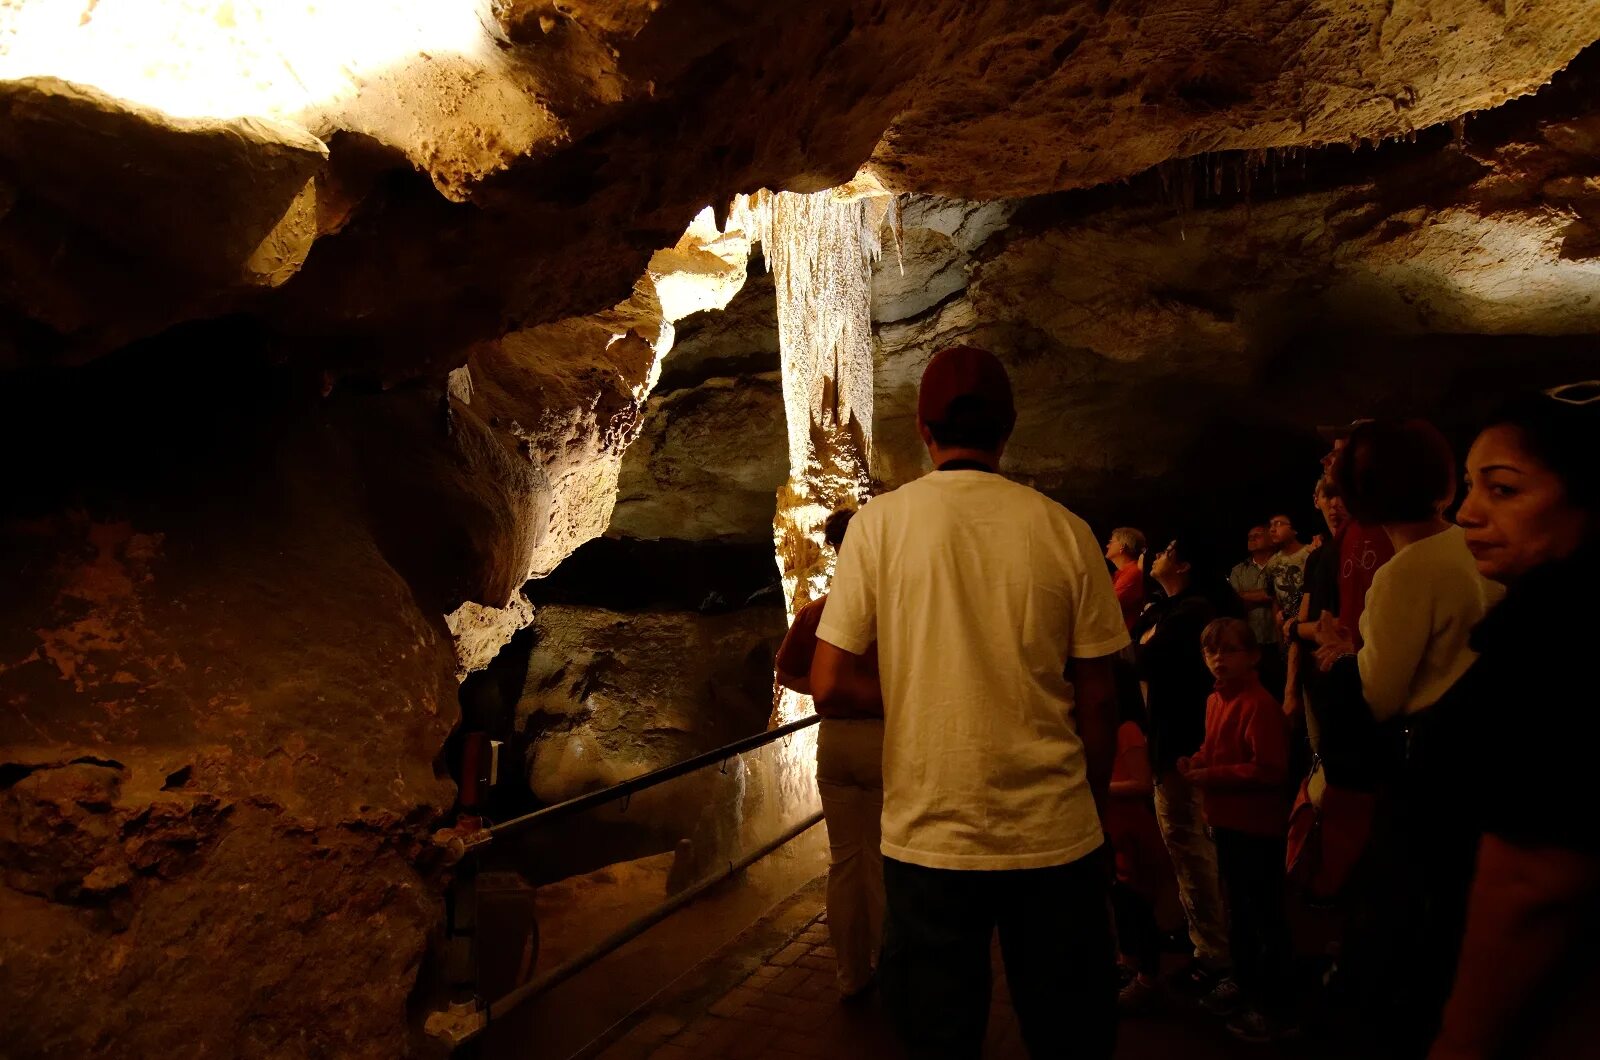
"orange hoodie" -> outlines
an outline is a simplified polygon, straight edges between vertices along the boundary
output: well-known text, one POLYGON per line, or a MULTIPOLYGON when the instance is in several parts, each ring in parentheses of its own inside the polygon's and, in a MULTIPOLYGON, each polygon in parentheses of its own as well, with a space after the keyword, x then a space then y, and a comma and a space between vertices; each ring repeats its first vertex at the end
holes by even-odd
POLYGON ((1194 781, 1201 788, 1206 819, 1210 826, 1258 835, 1278 837, 1285 835, 1289 803, 1286 785, 1290 733, 1280 705, 1253 674, 1246 680, 1228 688, 1219 684, 1207 702, 1204 745, 1191 759, 1191 769, 1206 771, 1194 781))

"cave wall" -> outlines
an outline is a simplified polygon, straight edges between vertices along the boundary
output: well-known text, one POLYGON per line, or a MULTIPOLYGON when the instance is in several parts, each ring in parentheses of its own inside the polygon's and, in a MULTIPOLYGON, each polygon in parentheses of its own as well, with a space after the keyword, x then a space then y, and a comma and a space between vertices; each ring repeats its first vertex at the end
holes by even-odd
POLYGON ((1013 373, 1020 414, 1003 469, 1071 505, 1099 528, 1131 523, 1216 533, 1235 551, 1248 524, 1284 507, 1308 524, 1320 444, 1313 427, 1373 414, 1418 414, 1436 418, 1464 449, 1476 420, 1509 389, 1591 377, 1600 363, 1600 260, 1593 241, 1600 120, 1593 101, 1600 56, 1591 52, 1541 93, 1463 122, 1369 148, 1264 155, 1220 154, 1166 166, 1120 186, 997 204, 914 198, 906 208, 907 274, 889 254, 878 267, 877 344, 875 476, 892 488, 928 467, 914 427, 916 382, 933 351, 967 340, 996 350, 1013 373), (930 306, 897 298, 900 288, 945 294, 930 306), (982 242, 947 238, 966 227, 982 242))
POLYGON ((0 991, 8 998, 7 1050, 30 1056, 192 1054, 198 1041, 222 1056, 395 1055, 408 1049, 408 1001, 442 912, 426 828, 451 805, 455 791, 434 765, 456 713, 451 641, 436 609, 401 574, 371 516, 379 485, 359 474, 361 447, 375 440, 368 397, 325 403, 283 385, 247 352, 219 365, 214 353, 239 336, 209 328, 158 359, 106 359, 84 373, 37 376, 4 392, 7 452, 28 454, 26 468, 13 464, 0 552, 6 556, 0 646, 0 803, 0 991), (48 434, 23 433, 24 402, 59 426, 48 434), (321 1021, 308 1046, 307 1016, 321 1021))
MULTIPOLYGON (((417 1051, 406 1025, 431 999, 415 991, 440 910, 441 868, 427 839, 454 799, 439 752, 456 717, 455 676, 484 665, 535 613, 522 588, 529 574, 560 574, 610 521, 612 502, 673 327, 701 305, 669 302, 675 276, 731 294, 744 269, 716 230, 683 242, 703 209, 760 187, 823 190, 866 168, 893 191, 994 200, 1082 189, 1196 153, 1388 138, 1534 90, 1598 36, 1595 0, 1556 0, 1512 13, 1472 0, 1383 5, 1352 2, 966 4, 609 2, 433 4, 471 37, 456 55, 418 36, 379 69, 352 64, 334 102, 305 99, 219 113, 187 110, 183 70, 251 80, 282 57, 204 5, 23 2, 0 11, 0 458, 5 477, 0 584, 0 796, 6 803, 0 945, 5 1040, 27 1055, 395 1056, 417 1051), (105 81, 107 51, 133 54, 164 91, 105 81), (38 13, 61 21, 49 47, 31 48, 38 13), (223 48, 196 66, 183 52, 202 43, 223 48), (188 27, 158 40, 124 30, 188 27)), ((1059 348, 1076 379, 1124 369, 1086 322, 1009 304, 1003 292, 1067 271, 1092 234, 1065 217, 1040 222, 987 281, 988 239, 961 291, 954 272, 886 301, 914 315, 880 322, 885 367, 911 379, 922 348, 894 328, 961 334, 963 313, 1016 363, 1059 348)), ((1509 180, 1506 191, 1582 222, 1592 170, 1562 162, 1541 181, 1509 180)), ((704 542, 646 532, 682 517, 666 503, 611 543, 641 572, 704 542)), ((729 601, 761 593, 741 566, 758 542, 724 542, 729 601)), ((762 383, 710 384, 708 375, 676 387, 728 399, 745 418, 762 383)), ((1213 358, 1230 349, 1226 323, 1178 306, 1213 358)), ((1086 418, 1133 406, 1072 400, 1057 411, 1086 418)), ((682 531, 721 537, 751 506, 682 531)), ((1586 125, 1545 145, 1584 158, 1586 125)), ((315 39, 369 43, 359 20, 315 39)), ((641 477, 631 483, 672 476, 656 445, 641 477)), ((1146 226, 1112 218, 1110 242, 1146 226)), ((1038 457, 1040 482, 1069 468, 1038 457)), ((885 416, 904 386, 883 385, 885 416)), ((686 488, 726 491, 715 475, 686 488)), ((372 21, 410 10, 393 0, 372 21)))

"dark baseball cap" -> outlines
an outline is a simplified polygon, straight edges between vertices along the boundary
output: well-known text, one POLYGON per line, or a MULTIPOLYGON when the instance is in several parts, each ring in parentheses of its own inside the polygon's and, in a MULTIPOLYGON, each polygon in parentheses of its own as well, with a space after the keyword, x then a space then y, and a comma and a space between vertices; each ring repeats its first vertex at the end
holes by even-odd
POLYGON ((1001 362, 990 352, 969 345, 957 345, 940 350, 929 362, 921 378, 917 409, 919 418, 926 424, 946 423, 958 401, 963 415, 990 418, 1008 431, 1015 420, 1015 408, 1009 376, 1001 362))

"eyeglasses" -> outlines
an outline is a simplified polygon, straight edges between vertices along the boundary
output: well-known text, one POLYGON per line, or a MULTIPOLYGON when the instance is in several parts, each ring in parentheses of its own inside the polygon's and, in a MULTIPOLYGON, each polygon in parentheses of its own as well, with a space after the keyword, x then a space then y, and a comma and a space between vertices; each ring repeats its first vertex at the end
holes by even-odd
POLYGON ((1600 402, 1600 380, 1591 380, 1566 384, 1543 391, 1544 395, 1552 399, 1569 405, 1582 406, 1600 402))

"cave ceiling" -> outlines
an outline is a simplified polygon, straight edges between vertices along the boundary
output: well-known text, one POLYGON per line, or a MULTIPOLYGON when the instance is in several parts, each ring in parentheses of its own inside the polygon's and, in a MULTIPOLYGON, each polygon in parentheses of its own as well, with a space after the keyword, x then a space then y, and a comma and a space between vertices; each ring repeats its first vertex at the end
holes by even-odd
POLYGON ((0 366, 89 360, 182 320, 242 312, 288 349, 341 375, 395 379, 439 374, 463 362, 469 343, 624 302, 653 252, 674 245, 698 210, 760 187, 813 190, 841 183, 864 165, 891 190, 990 200, 1117 181, 1169 159, 1208 152, 1395 138, 1537 89, 1600 34, 1598 0, 1492 4, 1476 0, 1238 0, 1059 3, 855 2, 824 0, 813 4, 468 0, 330 6, 332 21, 312 25, 284 5, 147 3, 103 6, 23 0, 0 15, 0 366))

